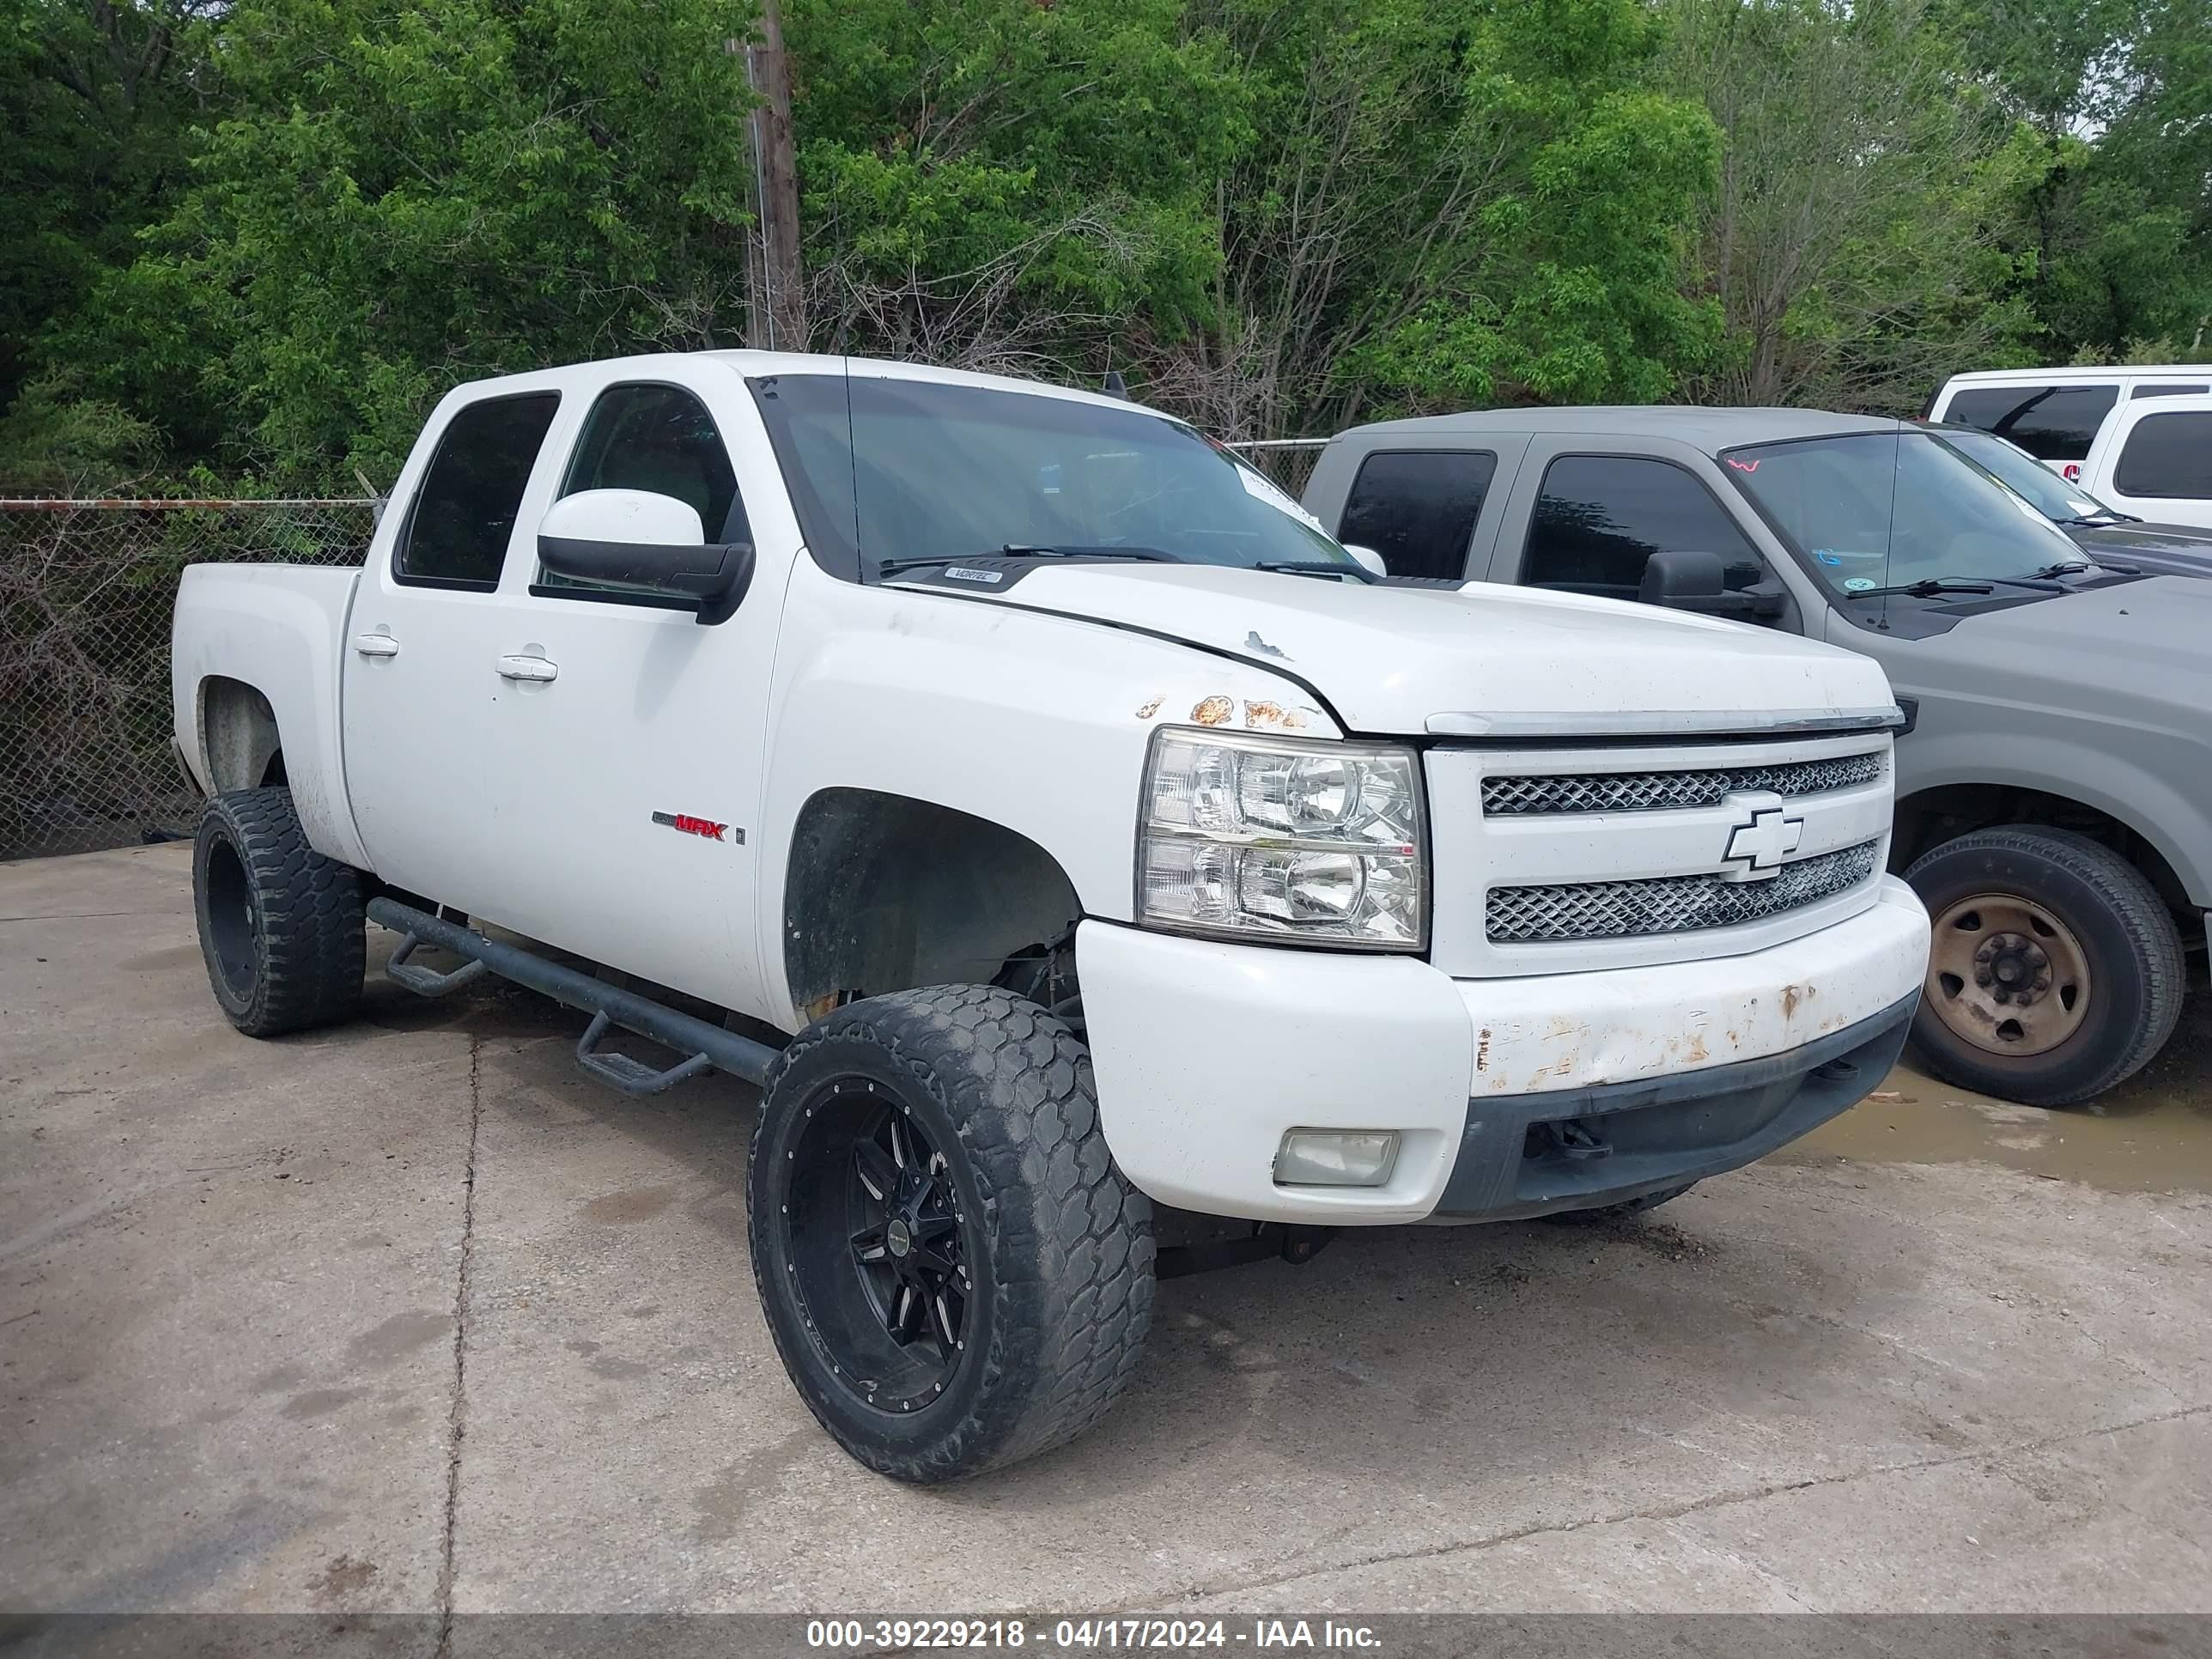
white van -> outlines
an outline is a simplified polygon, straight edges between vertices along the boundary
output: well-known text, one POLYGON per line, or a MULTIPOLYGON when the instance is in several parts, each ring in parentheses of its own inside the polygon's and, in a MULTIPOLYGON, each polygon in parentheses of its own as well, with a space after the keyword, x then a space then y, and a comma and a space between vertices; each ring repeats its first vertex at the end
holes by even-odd
POLYGON ((2082 465, 2082 487, 2130 514, 2153 521, 2212 528, 2212 394, 2124 404, 2105 421, 2082 465))
POLYGON ((2098 430, 2114 409, 2134 399, 2187 394, 2212 394, 2212 364, 2067 368, 2029 368, 1977 371, 1952 376, 1923 411, 1924 419, 1971 425, 2009 439, 2069 480, 2077 482, 2098 430))

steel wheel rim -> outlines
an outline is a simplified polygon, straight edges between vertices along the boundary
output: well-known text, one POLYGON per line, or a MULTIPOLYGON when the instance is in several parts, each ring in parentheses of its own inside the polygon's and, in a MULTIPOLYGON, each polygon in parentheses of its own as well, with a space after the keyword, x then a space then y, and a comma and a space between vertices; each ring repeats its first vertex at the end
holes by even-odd
POLYGON ((2015 895, 1987 892, 1956 901, 1934 919, 1926 999, 1948 1030, 1984 1053, 2023 1058, 2048 1054, 2075 1035, 2087 1016, 2094 988, 2087 954, 2075 933, 2050 909, 2015 895))
POLYGON ((210 846, 204 874, 208 940, 217 970, 230 994, 242 1000, 252 995, 258 969, 255 941, 257 922, 252 893, 241 855, 228 841, 217 839, 210 846))
POLYGON ((921 1409, 943 1395, 965 1359, 974 1287, 967 1218, 945 1156, 892 1089, 872 1079, 849 1077, 823 1086, 805 1103, 788 1159, 794 1166, 781 1221, 788 1273, 807 1331, 839 1384, 865 1403, 894 1416, 921 1409))

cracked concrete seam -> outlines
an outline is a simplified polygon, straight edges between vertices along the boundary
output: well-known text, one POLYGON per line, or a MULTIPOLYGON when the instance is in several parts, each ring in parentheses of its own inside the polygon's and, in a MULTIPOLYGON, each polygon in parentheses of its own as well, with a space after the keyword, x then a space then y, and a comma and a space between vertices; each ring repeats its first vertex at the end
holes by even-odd
POLYGON ((1941 1457, 1875 1466, 1839 1474, 1769 1484, 1748 1491, 1717 1492, 1680 1503, 1589 1517, 1571 1522, 1531 1525, 1474 1540, 1437 1544, 1402 1552, 1385 1551, 1338 1562, 1315 1565, 1288 1574, 1198 1588, 1185 1598, 1185 1604, 1250 1591, 1273 1589, 1306 1579, 1389 1564, 1476 1553, 1534 1537, 1571 1534, 1590 1528, 1645 1521, 1665 1522, 1694 1513, 1725 1508, 1798 1492, 1846 1485, 1866 1479, 2014 1458, 2065 1445, 2212 1413, 2212 1401, 2111 1425, 2008 1445, 1984 1447, 1941 1457))
POLYGON ((435 1652, 438 1659, 447 1659, 453 1644, 456 1529, 463 1445, 466 1425, 466 1354, 478 1143, 483 1112, 481 1085, 482 1039, 471 1034, 469 1055, 469 1130, 465 1165, 462 1230, 455 1288, 452 1397, 448 1419, 447 1485, 442 1521, 441 1561, 438 1586, 440 1626, 435 1652))

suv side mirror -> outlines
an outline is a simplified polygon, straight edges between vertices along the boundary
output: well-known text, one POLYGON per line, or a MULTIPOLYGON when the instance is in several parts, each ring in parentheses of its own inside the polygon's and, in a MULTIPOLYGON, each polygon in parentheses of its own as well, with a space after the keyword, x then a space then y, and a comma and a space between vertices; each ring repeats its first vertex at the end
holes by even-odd
POLYGON ((1699 550, 1663 550, 1649 556, 1637 596, 1641 602, 1696 613, 1744 620, 1765 619, 1783 615, 1787 605, 1782 592, 1765 588, 1729 590, 1725 584, 1730 568, 1717 554, 1699 550))
POLYGON ((1348 544, 1340 544, 1347 553, 1370 574, 1378 578, 1387 577, 1389 574, 1387 565, 1382 556, 1373 549, 1362 545, 1348 544))
POLYGON ((733 613, 750 584, 755 566, 755 552, 750 543, 707 544, 698 511, 673 497, 642 490, 612 489, 582 491, 556 501, 540 521, 538 539, 538 559, 546 570, 574 580, 641 590, 699 601, 699 623, 719 623, 733 613))

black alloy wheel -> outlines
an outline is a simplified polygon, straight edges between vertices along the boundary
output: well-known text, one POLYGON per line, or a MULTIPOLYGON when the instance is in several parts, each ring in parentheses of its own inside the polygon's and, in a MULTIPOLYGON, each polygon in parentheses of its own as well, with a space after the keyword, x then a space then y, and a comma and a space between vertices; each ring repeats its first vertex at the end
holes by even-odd
POLYGON ((944 1156, 888 1086, 866 1079, 848 1079, 826 1085, 801 1108, 806 1125, 799 1139, 791 1201, 781 1218, 805 1320, 834 1372, 849 1393, 878 1410, 904 1413, 941 1396, 962 1358, 968 1304, 973 1290, 963 1231, 965 1219, 944 1156))
POLYGON ((1051 1449, 1097 1423, 1133 1376, 1151 1318, 1155 1254, 1149 1201, 1124 1179, 1105 1145, 1088 1053, 1068 1024, 1032 1001, 997 986, 931 987, 849 1002, 800 1033, 776 1063, 754 1130, 747 1188, 753 1273, 775 1347, 803 1401, 842 1446, 872 1469, 901 1480, 930 1484, 967 1478, 1051 1449))

